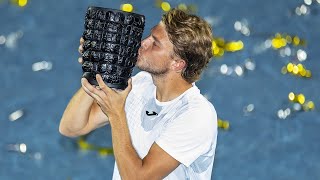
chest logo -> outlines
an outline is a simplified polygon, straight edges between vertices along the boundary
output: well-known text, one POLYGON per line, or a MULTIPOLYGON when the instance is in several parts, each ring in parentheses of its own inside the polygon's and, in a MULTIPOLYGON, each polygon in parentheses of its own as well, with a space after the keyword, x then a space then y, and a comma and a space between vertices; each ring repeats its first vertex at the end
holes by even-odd
POLYGON ((146 115, 149 116, 154 116, 159 114, 153 111, 152 112, 151 114, 149 111, 146 111, 146 115))

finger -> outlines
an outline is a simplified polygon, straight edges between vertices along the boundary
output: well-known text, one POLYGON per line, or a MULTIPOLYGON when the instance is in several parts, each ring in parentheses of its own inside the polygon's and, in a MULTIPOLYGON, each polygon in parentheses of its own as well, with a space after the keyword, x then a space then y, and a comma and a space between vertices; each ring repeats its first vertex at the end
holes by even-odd
POLYGON ((129 78, 128 81, 128 85, 124 91, 122 91, 126 94, 128 94, 132 89, 132 78, 129 78))
POLYGON ((80 45, 84 45, 83 44, 85 41, 82 36, 80 39, 80 45))
POLYGON ((98 96, 91 91, 93 90, 89 90, 90 88, 88 84, 91 84, 84 78, 82 78, 81 81, 82 87, 87 94, 91 96, 94 100, 96 102, 99 97, 96 97, 98 96))
POLYGON ((97 95, 100 93, 98 89, 93 85, 90 84, 86 78, 82 78, 81 80, 82 86, 83 86, 89 91, 92 93, 96 94, 97 95))
POLYGON ((100 74, 96 74, 96 79, 98 83, 101 90, 106 93, 111 93, 109 92, 113 90, 107 86, 104 82, 100 74))
POLYGON ((81 45, 79 45, 78 50, 78 51, 81 55, 83 51, 83 46, 81 45))
POLYGON ((79 56, 78 61, 80 64, 83 64, 83 59, 84 58, 80 57, 79 56))
POLYGON ((104 92, 99 90, 90 84, 86 78, 82 78, 81 80, 82 86, 87 93, 92 97, 101 103, 103 103, 103 101, 102 100, 105 95, 104 92))
POLYGON ((95 103, 99 104, 99 101, 103 100, 100 98, 100 97, 93 93, 89 90, 88 89, 85 85, 82 84, 82 87, 85 92, 91 97, 92 97, 95 103))

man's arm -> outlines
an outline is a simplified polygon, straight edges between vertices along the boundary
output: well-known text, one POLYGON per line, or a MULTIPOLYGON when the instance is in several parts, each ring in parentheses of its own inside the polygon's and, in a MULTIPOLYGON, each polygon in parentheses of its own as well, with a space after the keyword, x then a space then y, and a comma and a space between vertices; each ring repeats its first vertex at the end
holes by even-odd
POLYGON ((172 171, 178 167, 180 163, 168 154, 155 143, 151 147, 147 155, 142 159, 138 155, 133 147, 128 129, 126 117, 123 111, 123 115, 119 117, 111 117, 110 121, 117 121, 117 123, 111 123, 112 134, 112 138, 114 154, 121 177, 124 180, 130 179, 131 180, 140 179, 138 180, 162 179, 172 172, 172 171))
POLYGON ((160 148, 157 144, 153 144, 146 157, 142 159, 139 157, 132 144, 127 122, 125 110, 125 101, 132 87, 131 80, 128 81, 128 86, 125 90, 121 91, 114 90, 105 85, 100 75, 97 75, 96 78, 99 84, 100 90, 94 87, 85 79, 83 79, 83 85, 84 89, 89 95, 95 99, 100 106, 101 110, 106 114, 108 114, 109 120, 111 126, 113 149, 116 162, 122 179, 124 180, 128 179, 133 180, 137 179, 141 180, 146 179, 162 179, 172 172, 180 163, 160 148))
MULTIPOLYGON (((84 90, 85 87, 82 84, 82 88, 80 88, 72 98, 67 106, 61 119, 59 129, 60 133, 66 136, 73 137, 83 135, 88 133, 95 129, 100 127, 108 123, 108 118, 101 110, 97 103, 95 103, 93 97, 90 97, 84 90)), ((80 37, 80 44, 78 50, 80 54, 83 52, 83 47, 84 39, 80 37)), ((81 57, 78 60, 80 64, 84 63, 81 57)))
POLYGON ((100 108, 94 101, 81 87, 72 98, 67 106, 61 119, 59 129, 60 133, 66 136, 70 137, 74 137, 86 134, 97 128, 102 126, 108 123, 108 119, 106 115, 102 112, 100 108))

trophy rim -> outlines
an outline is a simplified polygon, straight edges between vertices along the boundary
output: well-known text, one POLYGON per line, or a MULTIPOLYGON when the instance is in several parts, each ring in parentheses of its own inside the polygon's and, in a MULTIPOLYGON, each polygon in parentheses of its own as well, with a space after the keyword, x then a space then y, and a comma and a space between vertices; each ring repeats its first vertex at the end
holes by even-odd
POLYGON ((123 11, 118 9, 109 8, 97 6, 88 6, 88 9, 86 10, 94 9, 98 9, 106 11, 120 12, 121 13, 127 14, 131 14, 143 17, 144 18, 146 17, 142 14, 130 12, 123 11))

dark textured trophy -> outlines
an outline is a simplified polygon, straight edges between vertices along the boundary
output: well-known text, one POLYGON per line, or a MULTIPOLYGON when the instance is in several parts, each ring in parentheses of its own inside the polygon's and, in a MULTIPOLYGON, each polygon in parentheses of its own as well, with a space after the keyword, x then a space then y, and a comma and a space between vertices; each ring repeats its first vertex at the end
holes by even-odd
POLYGON ((118 10, 106 8, 89 6, 85 16, 85 30, 83 34, 84 41, 83 48, 84 50, 82 56, 84 61, 82 65, 83 75, 92 85, 98 85, 95 76, 100 73, 104 81, 110 88, 125 89, 128 84, 128 80, 131 76, 133 68, 135 65, 137 58, 145 23, 145 17, 139 14, 126 12, 118 10))

